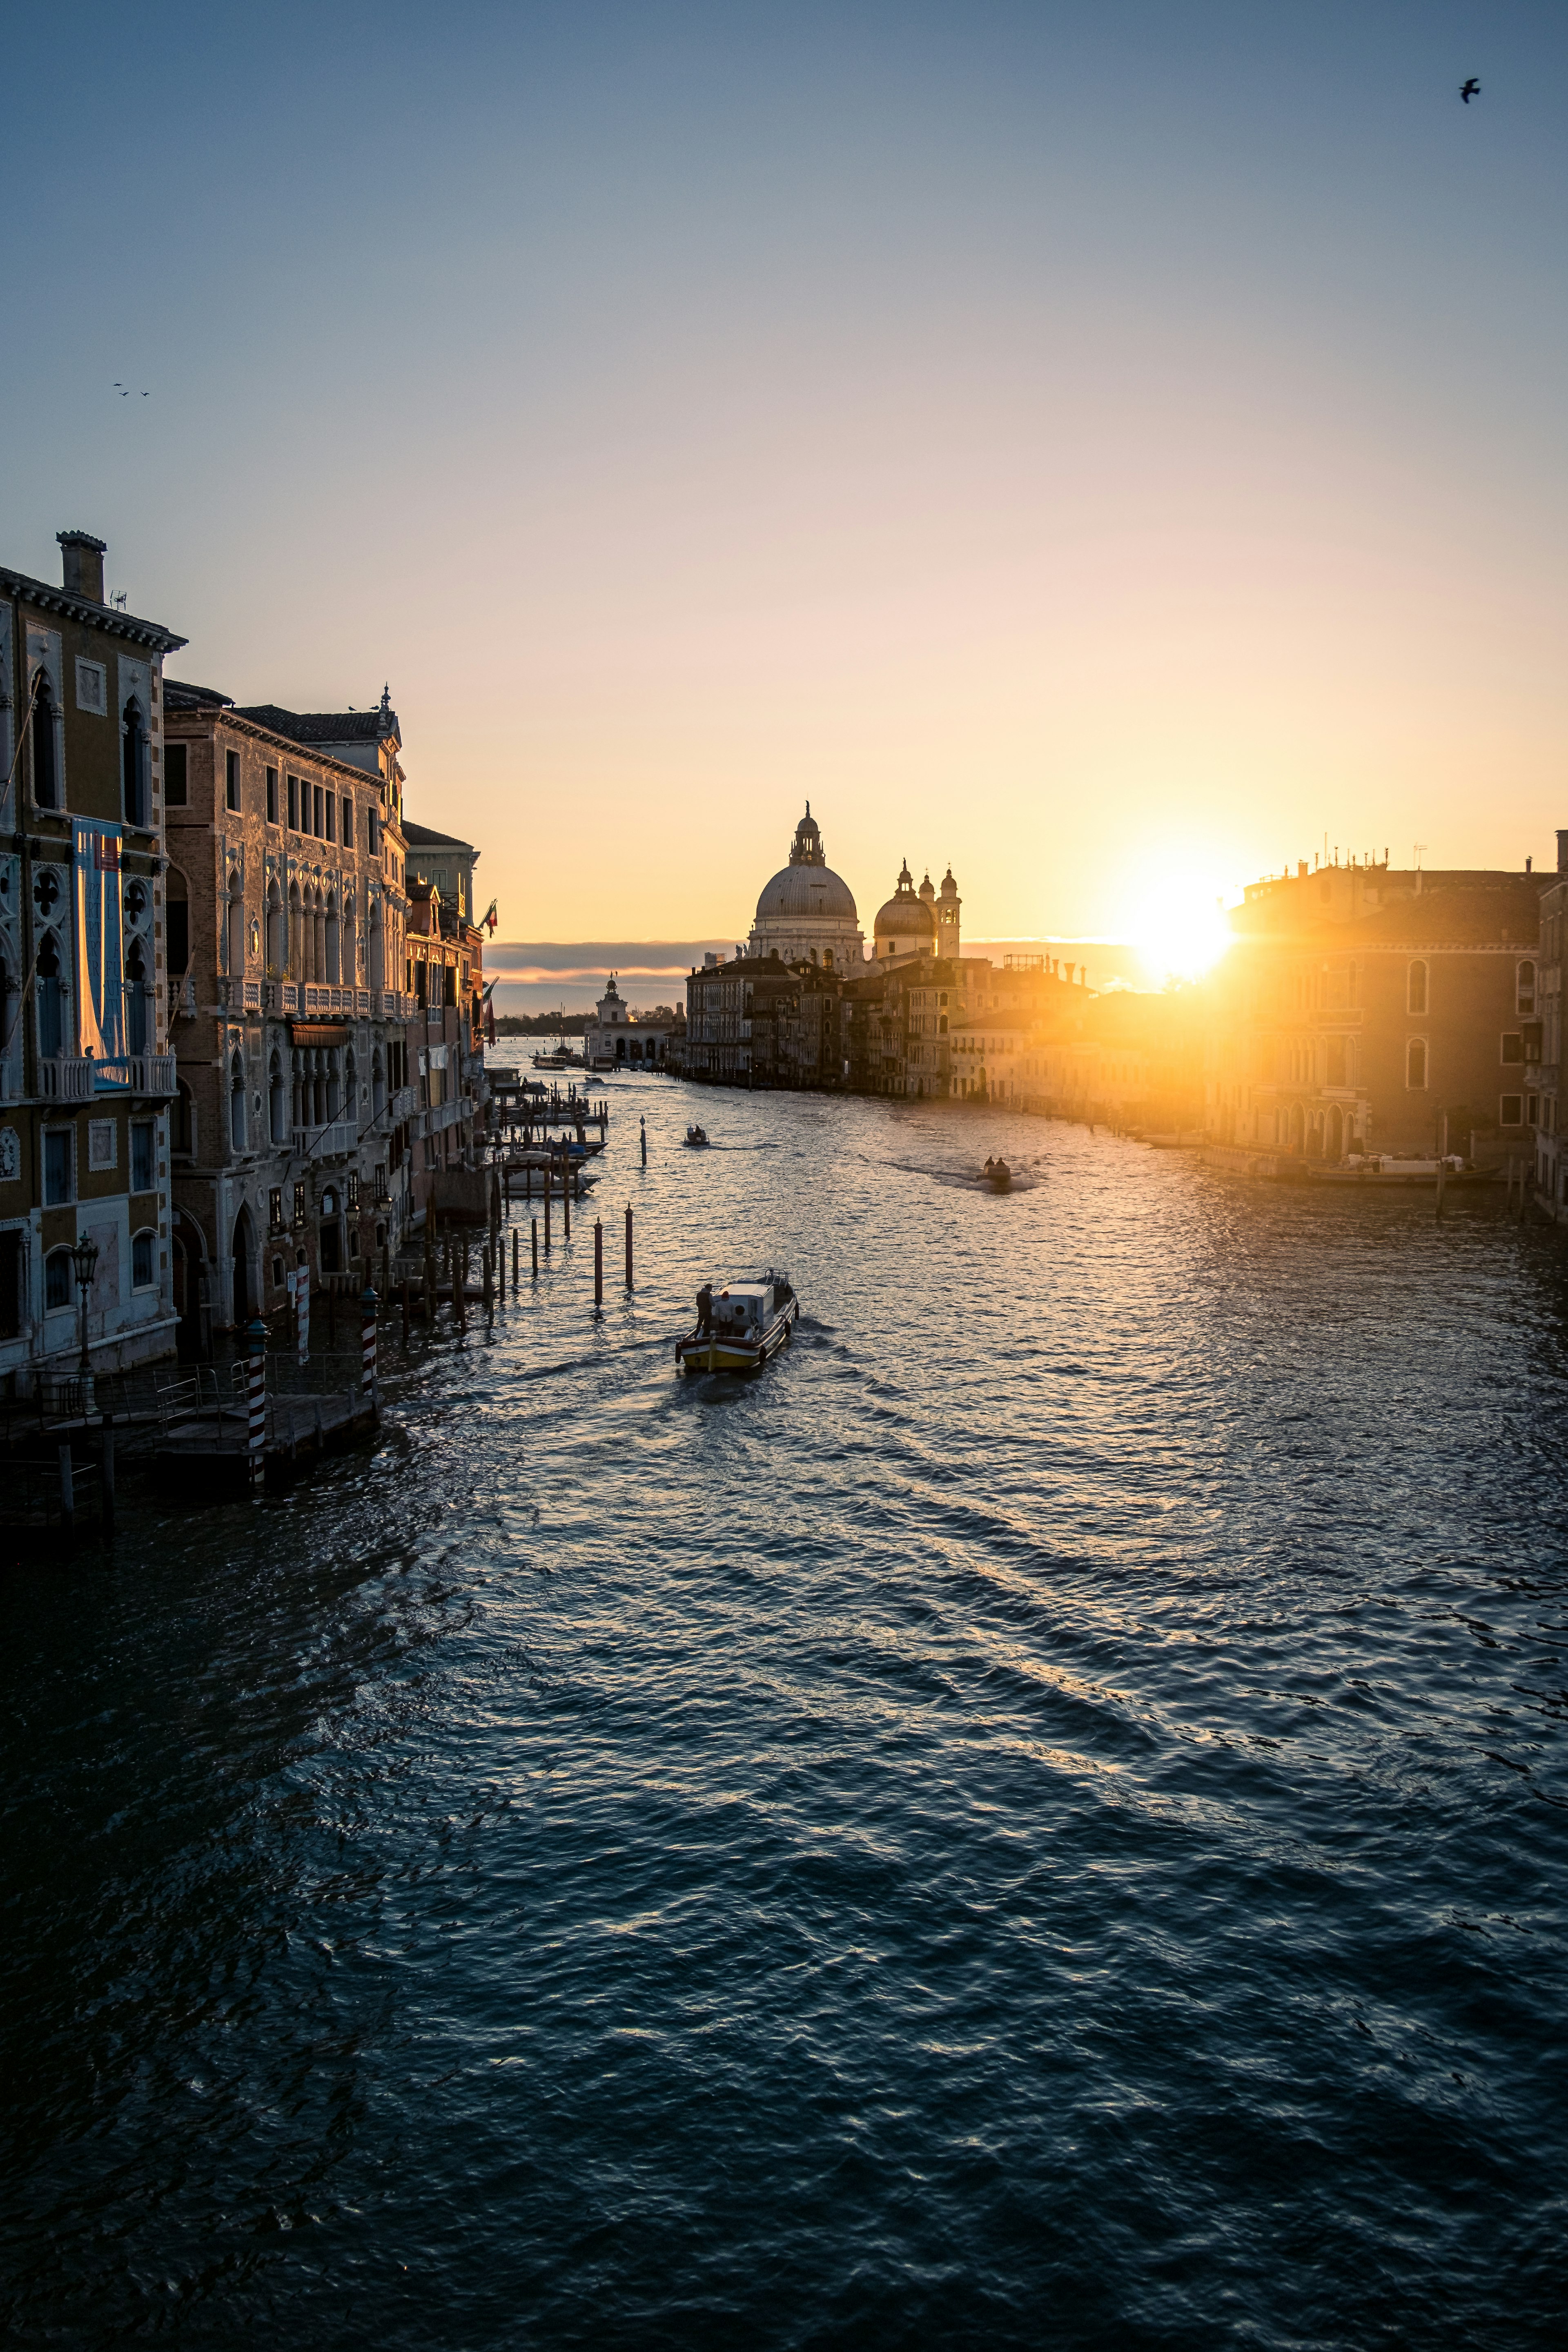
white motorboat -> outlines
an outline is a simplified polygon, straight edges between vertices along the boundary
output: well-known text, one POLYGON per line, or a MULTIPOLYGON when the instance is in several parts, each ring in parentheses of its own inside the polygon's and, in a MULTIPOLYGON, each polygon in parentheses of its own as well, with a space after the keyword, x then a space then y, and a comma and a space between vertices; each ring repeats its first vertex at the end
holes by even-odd
POLYGON ((675 1343, 678 1367, 689 1370, 748 1371, 758 1369, 788 1340, 799 1316, 799 1302, 786 1276, 771 1272, 756 1281, 731 1283, 718 1290, 708 1285, 699 1296, 699 1317, 696 1329, 675 1343))

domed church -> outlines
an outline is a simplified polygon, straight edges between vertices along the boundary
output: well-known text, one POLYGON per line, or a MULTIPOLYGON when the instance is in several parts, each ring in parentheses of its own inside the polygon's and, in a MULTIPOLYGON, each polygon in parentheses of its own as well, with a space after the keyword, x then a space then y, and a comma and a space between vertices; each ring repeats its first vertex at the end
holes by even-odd
POLYGON ((906 859, 899 876, 894 896, 879 909, 874 925, 874 959, 877 963, 920 955, 955 959, 961 954, 961 901, 951 866, 944 876, 940 897, 927 873, 917 893, 906 859))
POLYGON ((786 866, 770 879, 759 896, 747 952, 763 959, 775 952, 785 962, 809 961, 853 975, 864 966, 864 944, 853 894, 843 879, 827 866, 819 827, 812 817, 808 803, 794 838, 786 866))

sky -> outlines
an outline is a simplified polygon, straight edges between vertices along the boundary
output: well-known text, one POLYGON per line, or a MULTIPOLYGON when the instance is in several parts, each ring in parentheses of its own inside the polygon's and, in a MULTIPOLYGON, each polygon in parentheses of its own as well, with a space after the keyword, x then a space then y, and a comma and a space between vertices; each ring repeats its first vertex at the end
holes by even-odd
POLYGON ((868 926, 901 862, 958 875, 966 937, 1121 936, 1316 851, 1518 867, 1568 821, 1567 10, 1534 5, 901 5, 183 8, 149 8, 8 11, 5 86, 47 100, 6 109, 12 330, 0 384, 0 557, 53 580, 64 525, 106 538, 110 585, 191 639, 172 674, 300 709, 371 704, 388 680, 403 726, 409 814, 478 842, 505 939, 569 940, 742 939, 807 795, 868 926))

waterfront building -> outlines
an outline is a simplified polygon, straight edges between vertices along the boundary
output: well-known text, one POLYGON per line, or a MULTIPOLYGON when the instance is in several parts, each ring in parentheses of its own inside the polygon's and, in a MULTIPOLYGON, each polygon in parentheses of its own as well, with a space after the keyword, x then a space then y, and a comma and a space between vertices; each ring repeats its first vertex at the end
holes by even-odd
POLYGON ((1525 1036, 1537 1016, 1538 943, 1542 878, 1525 872, 1393 870, 1385 862, 1308 867, 1303 860, 1294 874, 1254 883, 1231 918, 1234 943, 1206 983, 1205 1133, 1218 1150, 1337 1161, 1367 1153, 1428 1157, 1444 1146, 1493 1165, 1533 1141, 1538 1107, 1525 1036))
POLYGON ((169 1108, 175 1090, 165 966, 163 659, 186 640, 106 601, 103 541, 81 530, 62 530, 59 586, 0 565, 0 1386, 12 1396, 78 1367, 84 1336, 91 1370, 113 1370, 172 1352, 174 1323, 170 1245, 169 1108))
POLYGON ((474 869, 481 854, 476 846, 405 817, 404 827, 409 878, 429 882, 438 889, 443 907, 452 910, 460 920, 475 924, 474 869))
POLYGON ((764 960, 775 953, 784 963, 805 962, 831 970, 854 971, 864 961, 864 942, 852 892, 846 882, 827 866, 821 834, 807 804, 793 840, 785 866, 769 879, 760 893, 746 953, 751 960, 764 960))
POLYGON ((273 705, 239 708, 217 690, 170 681, 165 696, 170 926, 179 1087, 173 1147, 174 1208, 173 1257, 183 1346, 199 1352, 212 1328, 237 1326, 285 1306, 289 1274, 365 1276, 379 1247, 398 1236, 411 1213, 407 1167, 416 1122, 405 1024, 415 1011, 405 954, 406 908, 399 726, 385 695, 378 710, 299 714, 273 705))
POLYGON ((584 1056, 590 1069, 622 1066, 667 1068, 680 1059, 686 1023, 672 1008, 660 1008, 655 1013, 633 1013, 621 997, 613 972, 584 1033, 584 1056))
POLYGON ((1563 1129, 1563 1052, 1562 1011, 1565 918, 1568 914, 1568 828, 1557 831, 1556 875, 1549 879, 1541 898, 1534 1007, 1521 1013, 1528 1097, 1533 1098, 1534 1185, 1537 1202, 1557 1223, 1568 1222, 1568 1153, 1564 1153, 1563 1129))
MULTIPOLYGON (((454 908, 444 907, 436 885, 415 880, 408 883, 405 991, 409 1012, 408 1047, 416 1094, 411 1129, 409 1217, 421 1225, 432 1201, 443 1207, 443 1174, 474 1167, 476 1133, 483 1124, 488 1098, 483 1055, 482 932, 454 908)), ((465 1188, 453 1186, 452 1198, 467 1198, 465 1188)))

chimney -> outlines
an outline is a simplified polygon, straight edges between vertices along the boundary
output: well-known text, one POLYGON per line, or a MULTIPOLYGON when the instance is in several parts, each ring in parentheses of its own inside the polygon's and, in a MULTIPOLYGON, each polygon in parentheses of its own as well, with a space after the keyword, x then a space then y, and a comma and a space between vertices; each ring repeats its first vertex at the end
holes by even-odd
POLYGON ((105 601, 103 560, 107 543, 87 532, 71 530, 56 534, 63 551, 63 584, 66 592, 102 604, 105 601))
POLYGON ((1558 829, 1556 834, 1557 845, 1557 869, 1560 874, 1568 873, 1568 829, 1558 829))

